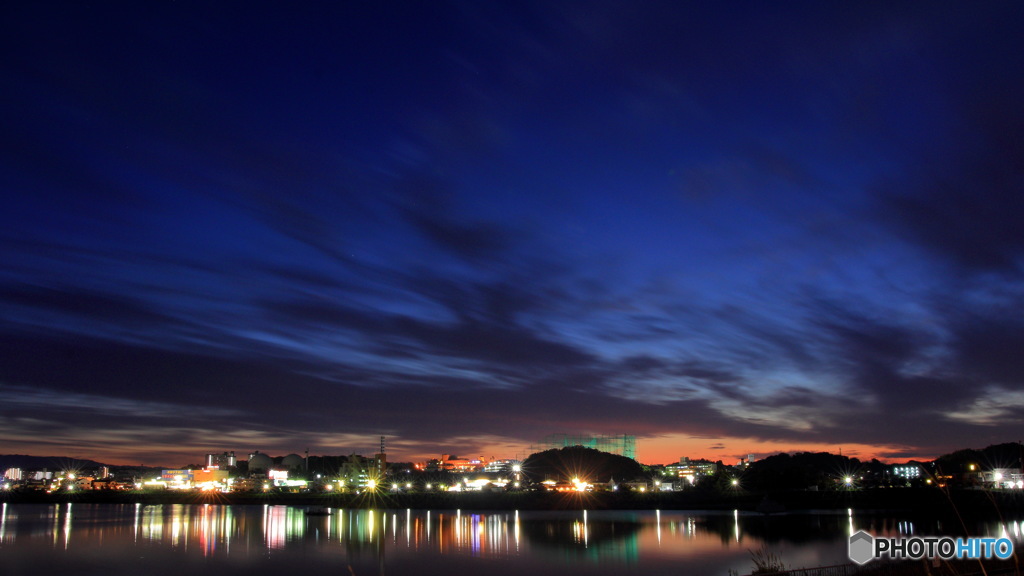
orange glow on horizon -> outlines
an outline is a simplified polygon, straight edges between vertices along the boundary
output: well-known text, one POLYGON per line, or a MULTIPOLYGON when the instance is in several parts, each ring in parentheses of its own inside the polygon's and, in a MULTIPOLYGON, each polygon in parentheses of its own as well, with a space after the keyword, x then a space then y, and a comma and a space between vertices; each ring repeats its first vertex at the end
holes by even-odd
MULTIPOLYGON (((826 452, 845 455, 865 462, 874 458, 887 463, 901 463, 910 460, 930 461, 941 455, 963 447, 956 447, 936 453, 915 453, 894 458, 880 456, 887 453, 908 453, 908 447, 902 446, 861 444, 789 443, 740 437, 699 438, 686 435, 668 435, 653 438, 637 436, 636 455, 639 462, 650 465, 677 463, 681 457, 719 461, 731 466, 751 454, 757 459, 783 452, 826 452)), ((53 443, 24 442, 12 447, 13 453, 44 454, 62 453, 74 458, 88 459, 114 466, 134 465, 175 467, 191 462, 200 462, 206 453, 230 450, 232 446, 212 448, 208 447, 152 446, 145 449, 138 444, 127 446, 58 446, 53 443)), ((478 444, 467 438, 461 440, 465 445, 457 451, 499 459, 525 458, 530 454, 529 445, 516 443, 504 438, 487 438, 493 442, 478 444)), ((422 453, 422 443, 415 452, 402 450, 400 441, 396 441, 388 455, 388 461, 417 463, 440 457, 443 451, 453 450, 454 441, 439 446, 437 453, 422 453)), ((242 461, 252 449, 272 455, 283 455, 297 451, 294 447, 257 446, 253 447, 233 447, 242 461)), ((310 455, 343 455, 349 453, 342 449, 324 448, 310 455)))
POLYGON ((808 443, 786 443, 775 441, 746 438, 727 437, 717 438, 697 438, 680 435, 641 439, 637 439, 637 460, 645 464, 668 464, 678 462, 681 457, 714 461, 722 460, 723 464, 732 465, 750 455, 754 455, 755 460, 779 453, 816 452, 825 452, 839 454, 864 461, 868 461, 874 458, 887 463, 903 462, 913 459, 928 461, 937 457, 941 454, 917 454, 909 456, 892 458, 881 456, 887 453, 906 452, 905 447, 854 443, 844 444, 808 443))

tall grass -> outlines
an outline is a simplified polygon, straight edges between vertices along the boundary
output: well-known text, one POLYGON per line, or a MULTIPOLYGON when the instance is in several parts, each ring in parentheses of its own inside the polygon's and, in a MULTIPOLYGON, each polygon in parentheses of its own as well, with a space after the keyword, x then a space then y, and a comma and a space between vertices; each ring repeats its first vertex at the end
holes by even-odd
POLYGON ((750 575, 765 574, 774 574, 784 572, 787 568, 778 555, 768 549, 767 546, 763 545, 756 550, 748 550, 755 568, 750 575))

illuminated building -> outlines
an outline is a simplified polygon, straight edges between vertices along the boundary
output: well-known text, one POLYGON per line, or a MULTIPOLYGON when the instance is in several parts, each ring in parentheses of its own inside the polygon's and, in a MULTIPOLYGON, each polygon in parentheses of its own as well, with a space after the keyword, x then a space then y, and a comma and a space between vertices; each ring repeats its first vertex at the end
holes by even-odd
POLYGON ((985 485, 994 488, 1019 488, 1024 487, 1024 476, 1022 476, 1021 469, 1017 468, 997 468, 982 472, 982 478, 985 485))
POLYGON ((892 467, 892 474, 895 476, 907 479, 912 479, 920 477, 920 467, 916 465, 909 465, 900 465, 892 467))
POLYGON ((268 474, 268 480, 277 489, 294 492, 299 491, 307 487, 308 483, 306 480, 302 479, 289 478, 289 472, 285 470, 271 470, 268 474))
POLYGON ((552 434, 545 437, 538 446, 533 447, 533 452, 577 446, 595 449, 603 452, 615 454, 635 459, 636 449, 636 437, 631 435, 582 435, 552 434))
POLYGON ((191 488, 193 477, 193 470, 187 469, 176 469, 172 470, 163 470, 160 479, 166 487, 176 489, 184 489, 191 488))
POLYGON ((483 471, 492 461, 482 457, 475 459, 467 459, 447 454, 443 454, 440 459, 434 459, 427 462, 422 468, 428 471, 463 472, 476 472, 483 471))
POLYGON ((189 469, 170 469, 172 470, 164 469, 161 474, 161 479, 165 481, 191 482, 194 471, 189 469))
POLYGON ((218 468, 222 469, 232 467, 236 465, 236 460, 235 453, 232 451, 219 454, 206 454, 206 468, 218 468))
POLYGON ((665 471, 681 480, 685 480, 691 484, 695 483, 702 477, 713 475, 718 471, 718 464, 705 460, 691 460, 687 457, 681 457, 678 464, 667 465, 664 467, 665 471))
POLYGON ((482 471, 489 473, 509 473, 516 472, 515 467, 521 465, 520 461, 512 459, 505 459, 501 460, 493 460, 485 464, 482 471))
POLYGON ((215 468, 208 468, 201 470, 196 470, 192 471, 192 480, 195 485, 212 482, 219 483, 225 482, 229 476, 229 472, 226 470, 222 470, 215 468))
POLYGON ((339 478, 345 488, 350 488, 361 490, 375 486, 384 478, 380 474, 380 466, 382 461, 376 458, 371 459, 358 455, 353 454, 348 457, 348 461, 340 465, 339 478))
POLYGON ((23 479, 23 471, 19 468, 10 468, 5 471, 4 476, 7 480, 15 481, 19 481, 23 479))

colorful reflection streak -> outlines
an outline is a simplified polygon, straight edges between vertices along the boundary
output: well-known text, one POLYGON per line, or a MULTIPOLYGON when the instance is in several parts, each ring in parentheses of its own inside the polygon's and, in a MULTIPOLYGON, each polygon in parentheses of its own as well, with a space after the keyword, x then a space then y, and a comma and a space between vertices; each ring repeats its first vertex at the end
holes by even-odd
MULTIPOLYGON (((713 514, 670 511, 493 512, 402 510, 312 510, 286 506, 154 505, 1 505, 0 510, 0 551, 5 561, 5 574, 28 574, 68 568, 87 560, 111 566, 109 574, 119 574, 118 566, 130 558, 144 563, 148 574, 174 573, 168 566, 189 565, 201 571, 215 566, 220 574, 252 574, 253 567, 283 569, 298 563, 304 568, 365 575, 385 573, 450 574, 455 567, 486 570, 493 576, 570 568, 573 573, 605 575, 623 571, 659 570, 668 567, 694 573, 750 572, 749 550, 766 544, 792 566, 819 566, 844 562, 849 531, 862 528, 881 535, 941 534, 942 526, 889 517, 861 517, 851 510, 833 514, 769 517, 733 512, 713 514)), ((1024 543, 1023 522, 978 525, 976 535, 1005 537, 1024 543)), ((139 573, 135 564, 124 567, 123 573, 139 573)))

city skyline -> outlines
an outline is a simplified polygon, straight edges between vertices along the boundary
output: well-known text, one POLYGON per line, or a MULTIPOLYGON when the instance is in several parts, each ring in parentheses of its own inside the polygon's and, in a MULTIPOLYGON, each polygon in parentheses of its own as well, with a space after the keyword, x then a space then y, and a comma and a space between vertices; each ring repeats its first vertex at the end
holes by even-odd
POLYGON ((751 3, 455 2, 315 3, 303 6, 18 4, 4 7, 1 26, 4 145, 0 160, 0 440, 1 452, 92 457, 116 463, 178 462, 184 455, 242 449, 284 454, 308 447, 324 454, 373 446, 381 434, 398 461, 440 454, 510 456, 549 434, 631 434, 643 463, 667 463, 684 456, 721 460, 786 451, 825 451, 883 461, 928 460, 954 449, 1018 440, 1024 432, 1024 226, 1024 44, 1020 3, 751 3))

